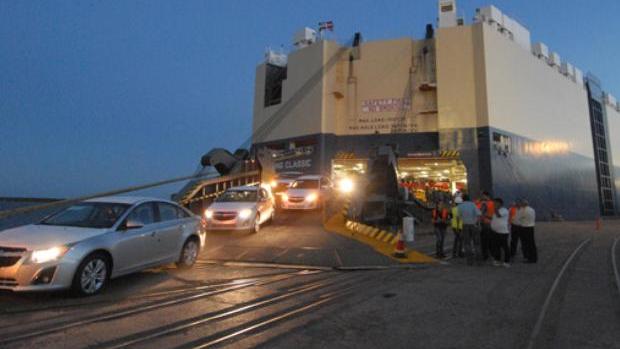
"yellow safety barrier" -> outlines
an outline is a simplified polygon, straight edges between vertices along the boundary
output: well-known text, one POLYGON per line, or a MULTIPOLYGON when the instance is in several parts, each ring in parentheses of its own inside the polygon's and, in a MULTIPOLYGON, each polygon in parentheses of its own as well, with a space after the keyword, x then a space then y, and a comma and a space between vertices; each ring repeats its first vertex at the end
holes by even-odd
POLYGON ((460 152, 455 150, 449 150, 445 151, 440 151, 440 157, 452 158, 456 158, 460 157, 460 152))
POLYGON ((394 252, 399 239, 397 234, 390 233, 380 229, 346 219, 342 214, 336 214, 327 220, 324 226, 327 231, 351 238, 372 247, 376 251, 401 263, 437 263, 438 261, 431 257, 414 250, 405 250, 405 258, 395 258, 394 252))

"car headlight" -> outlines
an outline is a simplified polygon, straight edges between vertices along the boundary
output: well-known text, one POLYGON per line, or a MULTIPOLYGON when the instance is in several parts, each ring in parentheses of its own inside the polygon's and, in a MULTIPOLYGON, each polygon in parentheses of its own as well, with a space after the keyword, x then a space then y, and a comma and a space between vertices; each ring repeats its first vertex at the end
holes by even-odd
POLYGON ((211 219, 213 216, 213 211, 211 210, 205 210, 205 216, 207 219, 211 219))
POLYGON ((312 202, 316 201, 318 197, 316 193, 311 193, 305 197, 306 201, 311 202, 312 202))
POLYGON ((348 178, 345 178, 339 181, 339 185, 338 187, 341 192, 346 193, 350 193, 352 192, 354 188, 354 184, 352 180, 348 178))
POLYGON ((31 257, 31 261, 38 264, 56 260, 63 256, 67 252, 68 248, 64 246, 58 246, 43 250, 37 250, 33 251, 31 257))
POLYGON ((244 209, 239 212, 239 218, 244 219, 248 219, 252 214, 253 213, 251 209, 244 209))
POLYGON ((277 181, 276 180, 272 180, 270 183, 270 185, 272 188, 276 188, 278 185, 277 181))
POLYGON ((289 198, 287 194, 285 193, 280 197, 282 197, 282 201, 288 201, 289 198))

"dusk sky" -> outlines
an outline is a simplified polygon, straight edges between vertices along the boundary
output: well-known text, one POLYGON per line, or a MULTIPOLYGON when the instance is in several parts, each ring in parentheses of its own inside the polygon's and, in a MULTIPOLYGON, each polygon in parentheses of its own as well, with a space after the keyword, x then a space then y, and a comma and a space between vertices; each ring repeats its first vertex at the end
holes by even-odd
MULTIPOLYGON (((304 26, 316 27, 318 21, 333 20, 335 25, 334 38, 343 43, 359 30, 366 41, 402 37, 423 38, 426 23, 436 24, 436 0, 362 1, 34 1, 1 0, 0 5, 0 196, 68 197, 124 187, 193 173, 202 155, 213 147, 237 148, 250 134, 251 126, 255 66, 262 61, 266 47, 291 49, 292 33, 304 26)), ((461 0, 457 4, 469 24, 476 8, 492 3, 530 29, 533 42, 541 41, 585 72, 591 71, 601 79, 606 90, 620 97, 619 41, 620 31, 620 2, 616 0, 585 1, 461 0)))

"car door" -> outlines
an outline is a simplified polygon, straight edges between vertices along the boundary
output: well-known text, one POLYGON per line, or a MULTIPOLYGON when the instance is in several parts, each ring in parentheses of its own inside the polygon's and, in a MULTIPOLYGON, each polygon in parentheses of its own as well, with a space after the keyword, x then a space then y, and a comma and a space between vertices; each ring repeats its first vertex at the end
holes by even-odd
POLYGON ((156 261, 174 260, 179 256, 182 240, 183 229, 187 223, 185 219, 179 219, 179 210, 175 205, 163 202, 158 202, 157 205, 159 222, 157 223, 157 227, 155 235, 157 247, 157 256, 156 261))
POLYGON ((155 248, 151 234, 155 221, 155 212, 153 203, 144 203, 132 209, 123 223, 122 223, 117 231, 118 241, 116 245, 114 256, 115 266, 121 274, 141 269, 148 265, 152 257, 154 248, 155 248), (126 229, 128 220, 139 224, 143 226, 135 229, 126 229))

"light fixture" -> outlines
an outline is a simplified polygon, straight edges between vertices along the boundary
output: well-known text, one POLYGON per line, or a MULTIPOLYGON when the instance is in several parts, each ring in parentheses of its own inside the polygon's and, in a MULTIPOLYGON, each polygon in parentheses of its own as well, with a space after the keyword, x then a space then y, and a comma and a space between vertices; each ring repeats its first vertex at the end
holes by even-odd
POLYGON ((252 214, 252 210, 250 209, 244 209, 239 212, 239 218, 244 219, 245 219, 249 218, 252 214))
POLYGON ((311 202, 312 202, 316 201, 318 197, 316 193, 311 193, 305 197, 306 201, 311 202))
POLYGON ((57 246, 48 249, 42 250, 37 250, 32 252, 31 259, 32 262, 37 264, 44 263, 56 260, 62 256, 68 249, 67 247, 63 246, 57 246))
POLYGON ((354 185, 353 181, 349 178, 344 178, 340 180, 338 184, 338 188, 341 192, 345 193, 349 193, 353 191, 354 187, 354 185))

